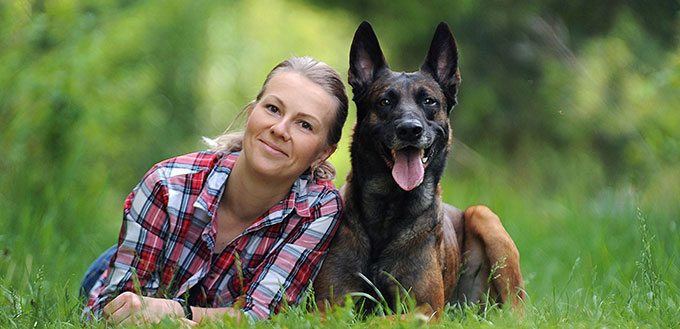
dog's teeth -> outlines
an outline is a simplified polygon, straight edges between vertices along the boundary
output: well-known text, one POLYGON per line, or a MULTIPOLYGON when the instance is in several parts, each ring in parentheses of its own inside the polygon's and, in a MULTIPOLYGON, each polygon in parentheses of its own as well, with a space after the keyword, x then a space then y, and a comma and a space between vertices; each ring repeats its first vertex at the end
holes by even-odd
POLYGON ((428 157, 424 157, 423 159, 422 157, 422 162, 423 164, 428 163, 426 162, 430 159, 428 157))

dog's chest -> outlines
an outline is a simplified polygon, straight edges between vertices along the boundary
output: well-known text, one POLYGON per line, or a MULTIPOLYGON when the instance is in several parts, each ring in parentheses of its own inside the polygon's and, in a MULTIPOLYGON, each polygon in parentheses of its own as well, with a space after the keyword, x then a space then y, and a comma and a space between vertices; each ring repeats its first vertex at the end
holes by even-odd
POLYGON ((398 232, 387 239, 381 240, 374 237, 370 239, 371 243, 368 253, 368 258, 364 263, 364 267, 361 271, 371 283, 364 284, 364 292, 375 295, 375 287, 379 290, 385 298, 394 297, 399 287, 414 287, 422 281, 421 274, 427 272, 422 270, 438 267, 437 257, 440 247, 441 239, 437 239, 436 231, 423 225, 419 225, 398 232))
POLYGON ((360 184, 359 194, 360 206, 363 217, 368 218, 371 222, 381 221, 388 225, 394 225, 402 220, 411 221, 415 218, 423 215, 428 209, 433 207, 437 198, 436 191, 436 183, 430 177, 426 177, 421 186, 412 191, 407 192, 399 190, 396 186, 391 176, 387 175, 377 175, 366 180, 360 184), (376 221, 369 219, 377 219, 376 221))

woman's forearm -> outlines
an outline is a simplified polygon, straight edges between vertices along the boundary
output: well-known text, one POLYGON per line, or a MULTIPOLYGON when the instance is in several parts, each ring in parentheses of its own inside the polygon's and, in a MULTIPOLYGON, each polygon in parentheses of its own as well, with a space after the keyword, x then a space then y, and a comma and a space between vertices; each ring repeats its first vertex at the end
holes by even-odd
MULTIPOLYGON (((115 298, 103 308, 103 317, 109 321, 116 324, 131 324, 158 323, 163 317, 184 318, 184 312, 183 307, 177 300, 140 296, 132 292, 124 292, 115 298)), ((190 324, 196 324, 213 319, 221 319, 226 315, 232 317, 238 322, 242 320, 243 313, 232 307, 212 308, 206 308, 194 306, 190 306, 192 311, 192 319, 183 319, 190 324)))
POLYGON ((195 306, 190 306, 192 310, 193 316, 193 321, 200 323, 208 320, 215 319, 220 319, 227 315, 235 319, 236 322, 240 322, 243 316, 243 313, 234 308, 230 307, 212 308, 206 308, 195 306))

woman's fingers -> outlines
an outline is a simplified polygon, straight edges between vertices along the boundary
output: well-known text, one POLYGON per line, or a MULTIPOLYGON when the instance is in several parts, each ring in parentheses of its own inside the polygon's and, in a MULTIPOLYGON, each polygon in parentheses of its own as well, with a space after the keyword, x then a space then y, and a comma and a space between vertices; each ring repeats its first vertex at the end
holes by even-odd
POLYGON ((128 324, 137 323, 135 320, 141 317, 141 312, 134 310, 130 307, 130 304, 126 304, 126 305, 120 308, 110 316, 108 320, 114 324, 128 324))
POLYGON ((106 304, 103 309, 102 314, 105 318, 108 318, 112 314, 125 305, 124 301, 120 298, 123 295, 120 295, 115 298, 106 304))
POLYGON ((104 307, 103 314, 106 319, 115 324, 130 323, 132 316, 141 311, 142 307, 142 298, 131 292, 125 292, 115 298, 104 307))
POLYGON ((124 292, 115 298, 106 305, 103 310, 103 317, 113 324, 134 324, 139 325, 145 323, 152 323, 157 322, 162 318, 166 316, 177 316, 183 314, 183 310, 176 310, 182 307, 176 302, 171 300, 165 299, 140 296, 132 292, 124 292))
POLYGON ((181 323, 183 324, 182 328, 189 328, 197 326, 198 324, 197 322, 190 320, 186 318, 179 318, 180 322, 181 323))

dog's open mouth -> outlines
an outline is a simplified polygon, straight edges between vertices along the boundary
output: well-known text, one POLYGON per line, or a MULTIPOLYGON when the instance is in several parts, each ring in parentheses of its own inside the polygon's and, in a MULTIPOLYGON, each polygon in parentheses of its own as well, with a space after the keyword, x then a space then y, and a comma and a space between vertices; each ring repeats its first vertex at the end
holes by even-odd
POLYGON ((432 147, 424 149, 413 147, 408 147, 397 150, 390 150, 385 148, 382 153, 384 159, 387 164, 392 170, 392 175, 396 183, 405 191, 409 191, 420 185, 423 181, 424 175, 424 171, 428 164, 432 151, 432 147), (387 150, 391 151, 391 157, 387 156, 387 150))

